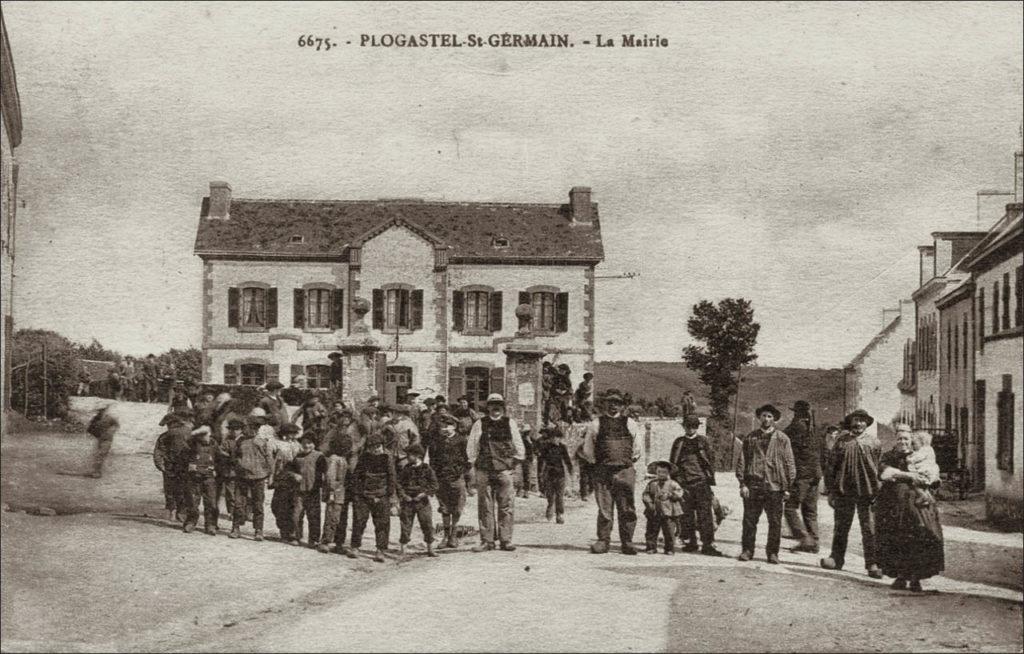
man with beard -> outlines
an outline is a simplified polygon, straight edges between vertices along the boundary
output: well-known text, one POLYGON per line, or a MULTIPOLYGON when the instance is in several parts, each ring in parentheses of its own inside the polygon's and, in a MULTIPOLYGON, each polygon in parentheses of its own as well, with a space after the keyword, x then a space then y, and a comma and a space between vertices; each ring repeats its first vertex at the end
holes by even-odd
POLYGON ((514 470, 518 462, 525 458, 525 450, 518 425, 515 420, 505 414, 505 400, 500 394, 492 393, 487 397, 487 414, 474 423, 467 442, 467 459, 475 464, 478 490, 478 514, 481 543, 473 548, 474 552, 495 550, 495 530, 503 552, 516 550, 512 542, 514 515, 514 470), (497 529, 495 529, 495 503, 497 507, 497 529))
POLYGON ((642 455, 640 431, 637 423, 622 414, 625 403, 622 395, 616 389, 609 389, 604 396, 604 414, 587 426, 582 449, 582 457, 591 464, 590 474, 599 511, 597 521, 597 540, 591 547, 591 553, 600 554, 608 552, 615 511, 618 512, 621 553, 634 556, 638 552, 632 542, 637 520, 635 505, 635 463, 642 455))

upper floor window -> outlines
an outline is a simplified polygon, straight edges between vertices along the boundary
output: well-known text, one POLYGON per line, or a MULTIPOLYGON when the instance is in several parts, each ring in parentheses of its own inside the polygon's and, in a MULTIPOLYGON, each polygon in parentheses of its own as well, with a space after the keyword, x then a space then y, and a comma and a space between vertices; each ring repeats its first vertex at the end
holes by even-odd
POLYGON ((544 286, 537 286, 520 293, 519 304, 529 304, 533 310, 533 316, 532 327, 533 331, 543 333, 556 333, 568 331, 568 293, 560 292, 557 288, 544 286))
POLYGON ((309 284, 304 289, 294 289, 294 326, 306 329, 340 329, 343 325, 344 306, 343 297, 343 290, 324 284, 309 284))
POLYGON ((277 289, 269 287, 263 284, 251 283, 238 287, 228 288, 228 326, 238 328, 242 330, 266 330, 277 326, 277 289))
POLYGON ((1018 266, 1016 269, 1016 285, 1015 290, 1016 300, 1015 323, 1017 327, 1024 325, 1024 266, 1018 266))
POLYGON ((411 331, 422 328, 423 303, 423 291, 419 289, 413 289, 407 285, 395 284, 379 289, 374 289, 372 307, 374 328, 388 331, 407 330, 411 331))
POLYGON ((985 306, 985 292, 984 288, 979 288, 977 300, 977 323, 976 334, 979 351, 984 352, 985 324, 986 315, 985 306))
POLYGON ((453 292, 452 302, 453 312, 453 330, 469 334, 476 333, 493 333, 501 331, 502 321, 502 293, 493 291, 490 287, 478 286, 468 286, 453 292))
POLYGON ((1010 272, 1005 272, 1003 278, 1003 293, 1002 298, 1003 306, 1001 327, 1005 330, 1010 328, 1010 297, 1011 293, 1010 282, 1010 272))
POLYGON ((1000 321, 999 304, 1000 296, 999 292, 1000 290, 998 280, 993 284, 992 299, 992 318, 991 322, 992 326, 991 330, 993 334, 997 333, 1000 328, 1000 321))

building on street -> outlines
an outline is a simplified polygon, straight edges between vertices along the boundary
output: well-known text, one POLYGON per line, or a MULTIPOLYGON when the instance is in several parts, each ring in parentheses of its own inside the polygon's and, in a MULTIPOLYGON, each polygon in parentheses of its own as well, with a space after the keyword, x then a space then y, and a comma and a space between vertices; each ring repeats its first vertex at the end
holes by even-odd
POLYGON ((0 121, 2 125, 0 132, 0 312, 3 318, 0 337, 3 343, 3 370, 0 379, 0 397, 2 401, 2 411, 0 417, 0 431, 5 431, 10 406, 12 351, 11 338, 14 327, 12 301, 18 178, 18 167, 15 156, 15 149, 20 145, 22 138, 22 117, 16 77, 6 27, 0 12, 0 121))
POLYGON ((409 389, 428 389, 452 398, 464 393, 480 404, 489 392, 505 392, 506 349, 517 334, 517 307, 526 303, 533 310, 530 335, 544 360, 570 365, 575 380, 594 367, 594 266, 604 258, 597 206, 588 187, 573 187, 568 203, 532 204, 403 200, 349 201, 266 200, 233 198, 230 184, 212 181, 209 196, 203 201, 194 252, 203 259, 203 378, 208 383, 259 385, 275 379, 286 385, 302 373, 312 388, 330 385, 329 353, 343 354, 343 397, 357 400, 375 392, 388 401, 401 401, 409 389))

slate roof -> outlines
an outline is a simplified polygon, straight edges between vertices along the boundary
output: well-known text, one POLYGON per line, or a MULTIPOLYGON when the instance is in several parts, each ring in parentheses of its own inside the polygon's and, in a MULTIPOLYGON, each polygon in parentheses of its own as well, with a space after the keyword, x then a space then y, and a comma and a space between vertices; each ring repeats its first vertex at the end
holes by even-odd
POLYGON ((348 248, 394 224, 403 224, 433 243, 449 247, 449 261, 454 263, 482 260, 574 260, 584 262, 599 262, 604 257, 596 202, 592 204, 593 224, 571 224, 569 205, 459 202, 431 202, 411 200, 347 201, 319 201, 232 199, 228 219, 207 219, 210 198, 204 198, 194 251, 201 256, 346 257, 348 248), (508 238, 509 248, 495 248, 492 241, 494 237, 508 238), (290 243, 295 235, 303 236, 302 243, 290 243))

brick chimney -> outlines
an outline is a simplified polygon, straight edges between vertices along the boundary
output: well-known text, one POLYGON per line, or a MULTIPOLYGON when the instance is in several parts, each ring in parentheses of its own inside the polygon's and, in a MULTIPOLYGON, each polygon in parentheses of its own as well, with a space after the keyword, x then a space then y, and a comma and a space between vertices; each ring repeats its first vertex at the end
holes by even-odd
POLYGON ((570 198, 570 206, 571 218, 573 223, 582 223, 591 224, 593 217, 591 198, 591 188, 576 186, 571 189, 569 194, 570 198))
POLYGON ((231 195, 232 191, 230 184, 223 181, 210 181, 209 207, 208 216, 211 219, 228 219, 230 214, 231 195))

